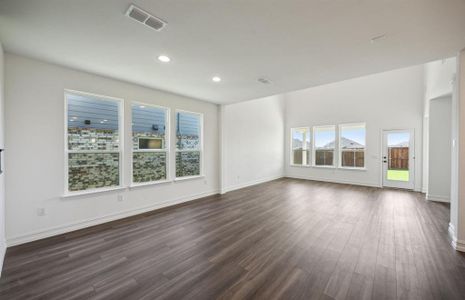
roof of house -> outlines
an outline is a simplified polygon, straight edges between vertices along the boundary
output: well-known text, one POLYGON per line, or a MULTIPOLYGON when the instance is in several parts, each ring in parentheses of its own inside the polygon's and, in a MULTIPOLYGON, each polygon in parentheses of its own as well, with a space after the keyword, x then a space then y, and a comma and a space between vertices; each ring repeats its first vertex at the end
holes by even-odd
MULTIPOLYGON (((341 137, 340 140, 340 148, 343 149, 357 149, 364 148, 365 146, 357 142, 347 138, 343 137, 341 137)), ((321 149, 321 148, 326 149, 331 149, 335 148, 335 141, 331 141, 333 142, 328 143, 322 147, 318 147, 321 149)))

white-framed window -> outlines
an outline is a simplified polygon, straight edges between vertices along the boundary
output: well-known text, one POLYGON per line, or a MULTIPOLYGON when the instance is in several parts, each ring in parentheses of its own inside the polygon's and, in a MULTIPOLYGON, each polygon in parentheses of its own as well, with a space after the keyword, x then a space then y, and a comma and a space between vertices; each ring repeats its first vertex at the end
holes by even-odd
POLYGON ((199 113, 189 112, 188 111, 176 110, 176 149, 175 166, 176 178, 180 178, 193 177, 202 175, 203 169, 202 165, 203 161, 203 115, 199 113))
POLYGON ((339 167, 344 168, 364 168, 365 166, 366 133, 366 123, 352 123, 350 124, 343 124, 339 125, 339 167))
POLYGON ((317 126, 313 127, 313 141, 312 145, 313 151, 313 166, 319 166, 334 167, 335 165, 336 134, 336 125, 328 125, 326 126, 317 126))
POLYGON ((134 102, 131 104, 132 120, 132 162, 131 166, 132 172, 132 185, 144 184, 167 180, 169 179, 169 113, 169 109, 164 107, 134 102))
POLYGON ((123 180, 122 176, 123 138, 123 115, 122 111, 123 103, 122 99, 68 90, 65 91, 65 194, 86 191, 109 189, 122 186, 123 180))
POLYGON ((290 159, 291 165, 301 165, 305 166, 310 164, 310 131, 308 127, 301 127, 297 128, 291 128, 291 155, 290 159))

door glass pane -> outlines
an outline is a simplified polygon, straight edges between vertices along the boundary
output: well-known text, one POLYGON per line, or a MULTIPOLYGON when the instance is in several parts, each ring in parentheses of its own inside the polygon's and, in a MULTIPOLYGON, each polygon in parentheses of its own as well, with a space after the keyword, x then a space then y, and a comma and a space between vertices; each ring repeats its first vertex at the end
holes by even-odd
POLYGON ((408 182, 410 177, 409 170, 409 154, 410 134, 407 132, 400 132, 398 133, 389 133, 387 138, 388 148, 388 158, 387 178, 388 180, 399 181, 403 181, 408 182))

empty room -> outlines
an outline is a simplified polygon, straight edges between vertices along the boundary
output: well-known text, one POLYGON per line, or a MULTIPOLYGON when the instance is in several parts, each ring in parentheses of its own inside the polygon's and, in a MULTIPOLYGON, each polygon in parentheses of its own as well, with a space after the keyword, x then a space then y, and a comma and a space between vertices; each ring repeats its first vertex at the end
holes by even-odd
POLYGON ((0 0, 0 299, 200 299, 465 299, 465 0, 267 0, 0 0))

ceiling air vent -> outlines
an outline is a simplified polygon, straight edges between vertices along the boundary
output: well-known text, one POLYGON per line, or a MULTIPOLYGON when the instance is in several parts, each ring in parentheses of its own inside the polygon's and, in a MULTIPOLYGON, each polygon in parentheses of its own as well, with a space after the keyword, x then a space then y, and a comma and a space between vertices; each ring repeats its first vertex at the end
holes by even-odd
POLYGON ((165 25, 165 23, 157 18, 153 17, 149 17, 145 22, 146 25, 158 31, 162 29, 165 25))
POLYGON ((132 4, 131 4, 126 13, 126 17, 127 16, 139 22, 144 24, 149 27, 158 31, 162 30, 166 25, 167 23, 160 19, 139 8, 132 4))

